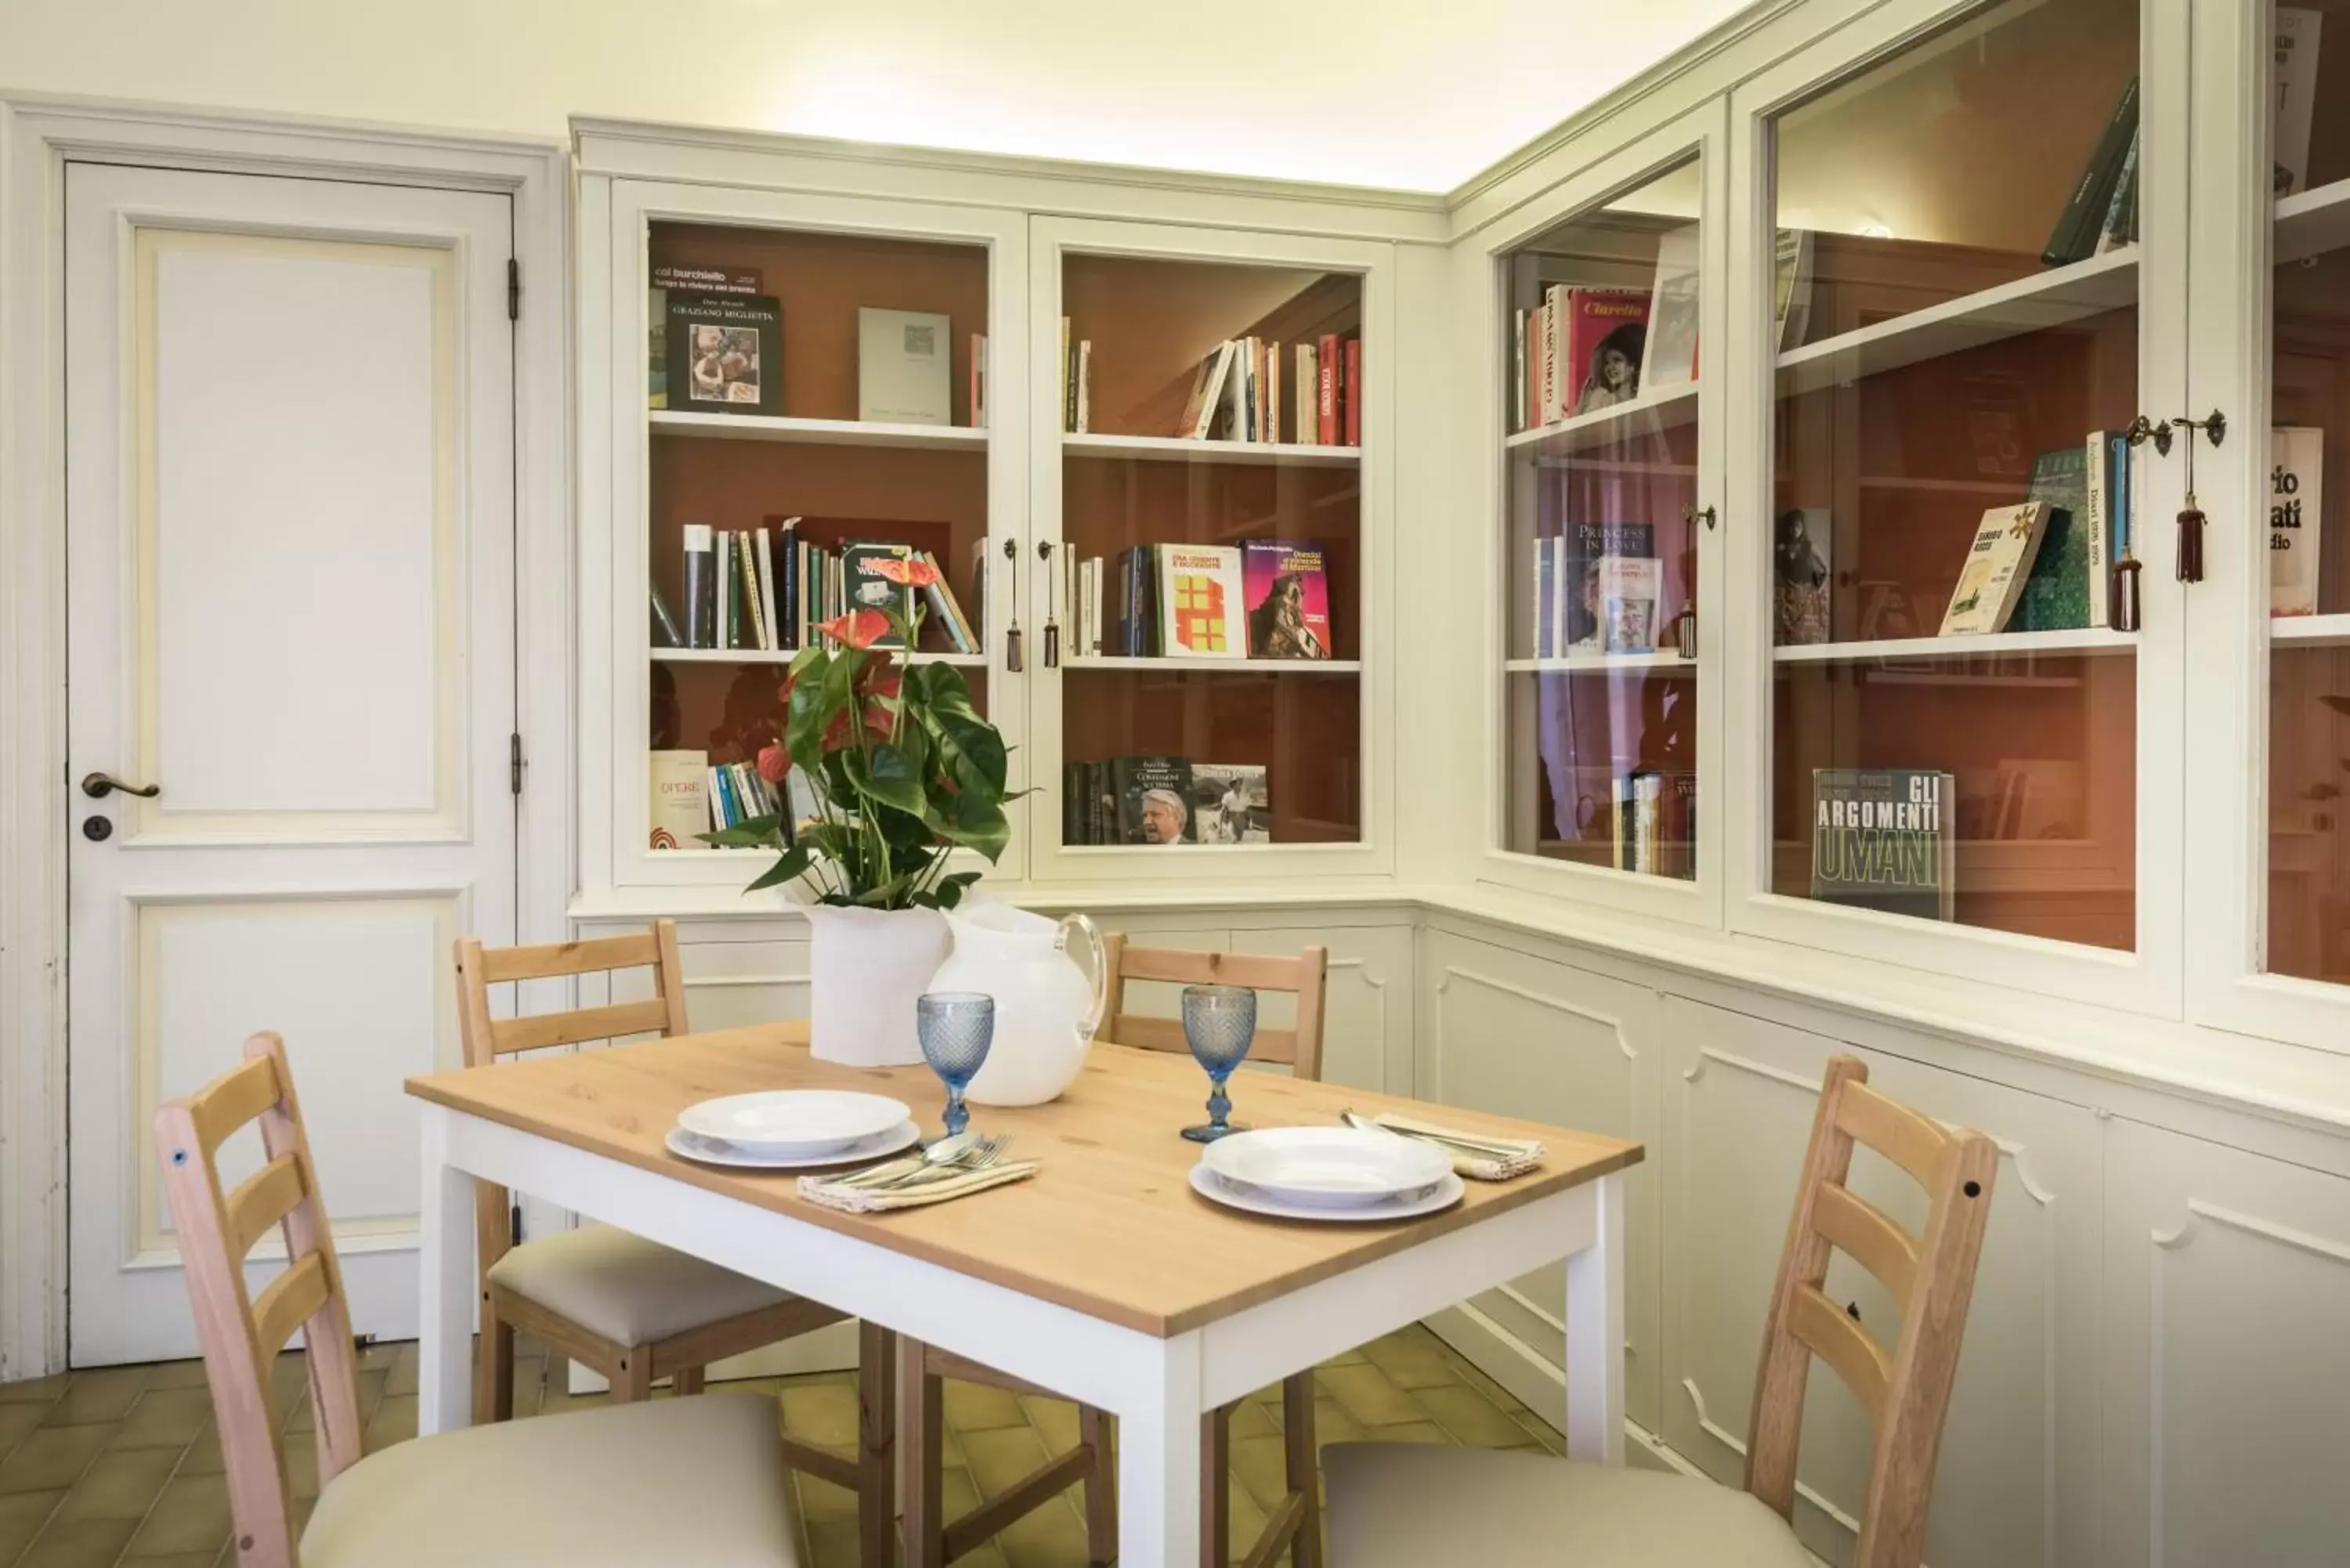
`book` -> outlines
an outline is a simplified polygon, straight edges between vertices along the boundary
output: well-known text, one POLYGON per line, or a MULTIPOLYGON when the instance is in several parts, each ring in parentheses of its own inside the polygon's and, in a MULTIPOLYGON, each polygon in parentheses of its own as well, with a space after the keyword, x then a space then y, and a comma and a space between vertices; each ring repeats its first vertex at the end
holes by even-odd
POLYGON ((796 650, 805 645, 806 614, 801 597, 805 574, 797 529, 802 520, 797 514, 779 519, 775 528, 780 575, 777 586, 780 613, 779 647, 787 650, 796 650))
POLYGON ((755 531, 754 555, 758 589, 757 604, 763 622, 761 647, 769 650, 779 650, 785 647, 778 617, 775 559, 771 529, 763 526, 755 531))
POLYGON ((2311 427, 2279 426, 2272 431, 2269 519, 2270 612, 2274 618, 2314 615, 2317 608, 2323 516, 2322 484, 2324 431, 2311 427))
POLYGON ((1556 658, 1561 650, 1558 636, 1559 621, 1553 609, 1557 601, 1556 576, 1560 540, 1555 536, 1544 536, 1533 540, 1534 568, 1531 576, 1534 591, 1531 614, 1533 656, 1538 659, 1556 658))
POLYGON ((744 610, 743 619, 749 633, 743 646, 762 650, 772 650, 775 646, 765 613, 764 589, 757 568, 757 538, 754 531, 744 530, 733 534, 740 563, 744 610))
POLYGON ((667 347, 668 296, 672 288, 702 293, 759 294, 762 275, 756 271, 698 265, 660 264, 651 268, 648 298, 648 407, 658 410, 668 408, 669 358, 667 347))
POLYGON ((1193 382, 1175 433, 1180 439, 1205 440, 1210 438, 1224 396, 1224 385, 1237 346, 1229 340, 1220 343, 1202 358, 1195 373, 1193 382))
POLYGON ((2041 255, 2044 265, 2056 266, 2080 261, 2093 253, 2123 164, 2138 125, 2138 79, 2133 77, 2125 88, 2112 116, 2083 170, 2041 255))
POLYGON ((649 590, 651 639, 653 647, 663 649, 681 649, 688 646, 683 630, 663 597, 658 586, 650 586, 649 590))
POLYGON ((1087 794, 1086 770, 1088 764, 1081 761, 1068 760, 1063 763, 1061 843, 1065 846, 1082 846, 1091 842, 1087 815, 1087 794))
POLYGON ((1560 371, 1573 386, 1572 402, 1565 417, 1577 416, 1632 400, 1639 395, 1650 297, 1640 290, 1552 286, 1553 310, 1562 310, 1560 371))
POLYGON ((1327 659, 1333 657, 1327 576, 1323 545, 1315 541, 1243 540, 1240 545, 1243 591, 1247 611, 1246 652, 1251 658, 1327 659))
POLYGON ((968 416, 971 427, 976 429, 988 429, 987 389, 988 339, 985 334, 974 333, 970 336, 967 400, 968 416))
POLYGON ((1822 508, 1787 508, 1775 518, 1773 558, 1773 646, 1817 646, 1832 640, 1834 535, 1830 512, 1822 508))
POLYGON ((1513 355, 1511 369, 1511 431, 1523 431, 1528 429, 1529 401, 1527 340, 1529 312, 1522 307, 1514 310, 1513 323, 1513 355))
POLYGON ((1348 337, 1345 344, 1346 368, 1343 393, 1345 445, 1358 448, 1362 443, 1362 345, 1360 337, 1348 337))
POLYGON ((1324 334, 1319 337, 1316 348, 1317 386, 1316 392, 1316 445, 1334 446, 1339 444, 1338 390, 1342 372, 1340 341, 1336 334, 1324 334))
POLYGON ((1235 547, 1165 544, 1153 546, 1159 630, 1158 646, 1149 651, 1166 656, 1244 658, 1248 649, 1241 566, 1241 551, 1235 547))
POLYGON ((1090 339, 1081 339, 1076 347, 1075 359, 1075 396, 1072 430, 1076 433, 1087 433, 1090 429, 1090 366, 1091 346, 1090 339))
POLYGON ((1310 342, 1295 345, 1291 400, 1295 441, 1312 445, 1318 441, 1318 410, 1319 379, 1316 347, 1310 342))
POLYGON ((2028 495, 2048 505, 2046 527, 2007 628, 2015 630, 2055 630, 2104 625, 2102 615, 2093 619, 2090 587, 2095 568, 2088 541, 2099 525, 2090 507, 2090 449, 2085 445, 2043 451, 2034 458, 2028 495))
POLYGON ((688 523, 681 526, 683 559, 683 603, 688 648, 713 649, 719 646, 716 638, 716 563, 712 527, 707 524, 688 523))
MULTIPOLYGON (((975 654, 979 649, 953 597, 951 587, 941 569, 938 580, 926 586, 920 590, 930 611, 929 623, 941 628, 952 651, 962 654, 975 654)), ((935 570, 940 570, 936 559, 928 552, 915 552, 916 557, 927 563, 935 570)))
POLYGON ((1191 806, 1193 788, 1191 763, 1180 756, 1136 756, 1118 758, 1109 766, 1117 805, 1116 842, 1132 845, 1162 845, 1195 842, 1191 806))
POLYGON ((1560 553, 1555 574, 1554 644, 1558 653, 1606 651, 1599 563, 1605 558, 1638 559, 1654 557, 1653 524, 1627 523, 1577 523, 1569 525, 1555 547, 1560 553))
MULTIPOLYGON (((902 543, 874 541, 844 542, 840 554, 840 575, 844 602, 836 614, 850 609, 894 610, 910 622, 914 613, 913 589, 890 581, 871 568, 876 561, 886 560, 908 561, 914 555, 910 546, 902 543)), ((893 628, 885 631, 869 645, 874 648, 894 649, 905 648, 903 637, 893 628)))
POLYGON ((1650 389, 1688 384, 1697 379, 1700 304, 1700 225, 1693 223, 1663 233, 1658 239, 1655 279, 1651 291, 1643 358, 1639 368, 1638 385, 1650 389))
POLYGON ((1597 586, 1603 650, 1609 652, 1648 653, 1655 649, 1661 564, 1654 558, 1607 556, 1597 563, 1597 586))
POLYGON ((1233 844, 1271 841, 1271 817, 1267 767, 1260 763, 1191 763, 1193 837, 1202 844, 1233 844))
POLYGON ((666 300, 670 407, 693 412, 773 416, 783 414, 783 346, 780 306, 772 296, 670 290, 666 300))
POLYGON ((707 774, 707 753, 696 750, 656 750, 649 753, 648 810, 650 827, 649 847, 655 850, 672 850, 697 846, 696 836, 709 828, 711 822, 707 774))
POLYGON ((951 321, 947 315, 860 306, 858 310, 858 419, 863 421, 941 426, 951 424, 951 321))
POLYGON ((2272 195, 2281 197, 2307 190, 2307 164, 2323 13, 2318 10, 2279 6, 2272 11, 2273 77, 2272 195))
POLYGON ((1814 234, 1810 230, 1781 229, 1774 231, 1773 304, 1776 344, 1782 352, 1803 346, 1808 339, 1813 286, 1814 234))
POLYGON ((1811 892, 1820 901, 1947 921, 1954 919, 1955 840, 1948 813, 1955 795, 1954 775, 1943 771, 1891 769, 1814 769, 1811 892))
POLYGON ((1074 431, 1074 394, 1071 383, 1071 344, 1069 317, 1065 315, 1060 318, 1056 407, 1062 430, 1066 434, 1074 431))
POLYGON ((1991 508, 1983 514, 1968 551, 1938 633, 1941 636, 1994 634, 2005 626, 2030 571, 2045 529, 2049 508, 2044 501, 2032 500, 2021 505, 1991 508))
POLYGON ((2083 442, 2084 466, 2087 478, 2085 545, 2087 556, 2088 626, 2106 626, 2110 607, 2114 530, 2113 509, 2117 497, 2110 460, 2110 432, 2091 431, 2083 442))
POLYGON ((718 624, 714 647, 730 650, 741 646, 738 635, 739 561, 735 549, 735 536, 732 531, 719 530, 714 533, 713 541, 716 556, 718 624))
POLYGON ((2135 242, 2137 236, 2137 171, 2143 128, 2134 131, 2094 248, 2095 254, 2106 254, 2135 242))

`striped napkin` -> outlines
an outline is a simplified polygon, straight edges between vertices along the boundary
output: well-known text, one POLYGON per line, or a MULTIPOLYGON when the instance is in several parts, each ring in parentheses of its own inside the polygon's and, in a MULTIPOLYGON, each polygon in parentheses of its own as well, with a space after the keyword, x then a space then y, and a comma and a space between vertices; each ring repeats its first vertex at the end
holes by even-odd
POLYGON ((1342 1118, 1352 1127, 1378 1129, 1430 1144, 1449 1155, 1456 1173, 1466 1179, 1490 1182, 1506 1181, 1538 1169, 1545 1149, 1539 1141, 1503 1139, 1459 1131, 1390 1112, 1368 1117, 1347 1110, 1342 1118))
POLYGON ((1041 1161, 1008 1161, 980 1169, 889 1186, 855 1187, 842 1185, 837 1177, 802 1176, 795 1184, 799 1197, 813 1203, 848 1213, 876 1213, 940 1203, 1029 1178, 1041 1168, 1041 1161))

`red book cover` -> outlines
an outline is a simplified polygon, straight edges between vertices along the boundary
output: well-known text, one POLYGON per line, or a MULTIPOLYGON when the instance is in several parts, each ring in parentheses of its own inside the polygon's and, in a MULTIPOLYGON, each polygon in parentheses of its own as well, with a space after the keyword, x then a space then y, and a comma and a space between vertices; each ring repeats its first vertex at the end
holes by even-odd
POLYGON ((1648 291, 1589 288, 1569 290, 1562 378, 1566 383, 1569 417, 1586 413, 1637 399, 1651 297, 1648 291))
POLYGON ((1315 541, 1247 540, 1242 541, 1243 596, 1247 616, 1247 655, 1253 659, 1326 659, 1333 658, 1326 561, 1323 545, 1315 541))
POLYGON ((1318 359, 1319 388, 1317 399, 1318 444, 1338 445, 1337 389, 1340 373, 1338 338, 1335 334, 1325 334, 1319 338, 1318 359))
POLYGON ((1361 444, 1361 339, 1348 338, 1346 344, 1346 379, 1344 400, 1347 445, 1357 447, 1361 444))

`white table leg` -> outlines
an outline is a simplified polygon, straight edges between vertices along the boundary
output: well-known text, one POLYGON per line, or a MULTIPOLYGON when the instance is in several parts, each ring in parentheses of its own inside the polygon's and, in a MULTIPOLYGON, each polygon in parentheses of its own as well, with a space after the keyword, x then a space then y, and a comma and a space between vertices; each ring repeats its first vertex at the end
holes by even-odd
POLYGON ((446 1162, 447 1110, 429 1105, 424 1107, 421 1214, 419 1432, 426 1435, 468 1426, 472 1421, 473 1336, 475 1261, 474 1227, 475 1182, 470 1175, 446 1162))
POLYGON ((1624 1254, 1624 1176, 1620 1172, 1601 1178, 1595 1185, 1598 1209, 1597 1236, 1593 1244, 1565 1259, 1565 1318, 1566 1448, 1569 1458, 1579 1461, 1621 1464, 1624 1455, 1624 1364, 1625 1344, 1624 1254))
POLYGON ((1201 1559, 1202 1408, 1199 1335, 1195 1333, 1158 1343, 1158 1364, 1145 1376, 1145 1399, 1118 1410, 1118 1568, 1197 1568, 1201 1559))

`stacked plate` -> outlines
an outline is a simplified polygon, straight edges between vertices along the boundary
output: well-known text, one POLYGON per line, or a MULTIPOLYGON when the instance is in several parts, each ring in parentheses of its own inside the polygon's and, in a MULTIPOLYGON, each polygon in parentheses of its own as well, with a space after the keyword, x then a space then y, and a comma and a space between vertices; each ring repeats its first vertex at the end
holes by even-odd
POLYGON ((759 1169, 802 1169, 851 1163, 892 1154, 919 1141, 919 1129, 904 1102, 877 1095, 829 1090, 779 1090, 738 1095, 701 1102, 681 1111, 666 1141, 671 1153, 703 1163, 759 1169))
POLYGON ((1207 1146, 1190 1179, 1194 1189, 1211 1200, 1250 1212, 1287 1219, 1367 1223, 1391 1221, 1440 1210, 1460 1199, 1464 1188, 1445 1154, 1427 1144, 1380 1131, 1339 1127, 1290 1127, 1235 1133, 1207 1146))

